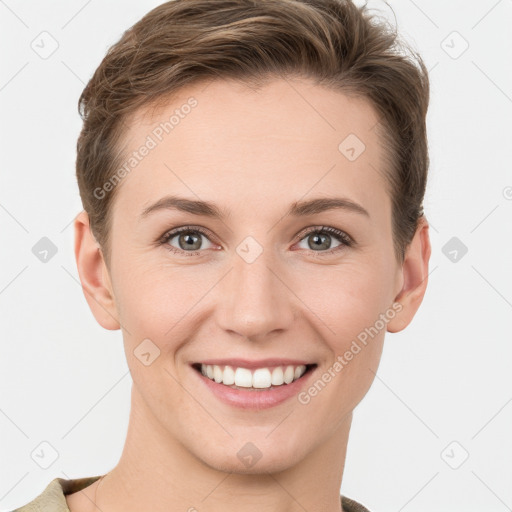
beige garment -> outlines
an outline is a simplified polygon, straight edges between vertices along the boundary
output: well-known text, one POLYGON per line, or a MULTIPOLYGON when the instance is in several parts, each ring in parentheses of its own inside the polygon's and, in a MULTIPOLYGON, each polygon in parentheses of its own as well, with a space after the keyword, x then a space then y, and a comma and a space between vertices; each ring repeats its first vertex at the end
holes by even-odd
MULTIPOLYGON (((100 478, 101 474, 99 476, 71 479, 56 478, 49 483, 43 492, 26 505, 16 509, 11 512, 70 512, 66 501, 65 496, 81 490, 87 487, 100 478)), ((344 512, 369 512, 367 508, 355 501, 344 496, 340 496, 344 512)))

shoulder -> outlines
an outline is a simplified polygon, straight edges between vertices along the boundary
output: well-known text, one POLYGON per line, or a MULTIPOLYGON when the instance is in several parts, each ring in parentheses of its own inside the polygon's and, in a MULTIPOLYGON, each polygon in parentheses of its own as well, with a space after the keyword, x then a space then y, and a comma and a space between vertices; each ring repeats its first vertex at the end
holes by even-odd
POLYGON ((370 512, 367 508, 360 503, 352 499, 342 495, 341 497, 341 501, 343 509, 343 512, 370 512))
POLYGON ((99 476, 88 477, 75 479, 70 479, 56 478, 51 481, 41 493, 28 503, 14 510, 13 512, 69 512, 66 500, 65 495, 76 492, 90 485, 95 481, 101 477, 99 476))

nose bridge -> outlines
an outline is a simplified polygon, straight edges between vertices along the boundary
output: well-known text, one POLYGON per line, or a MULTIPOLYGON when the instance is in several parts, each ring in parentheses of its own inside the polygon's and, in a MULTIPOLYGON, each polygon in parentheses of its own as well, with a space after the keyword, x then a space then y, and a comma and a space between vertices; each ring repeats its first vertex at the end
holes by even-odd
POLYGON ((224 283, 222 306, 222 327, 248 337, 264 336, 274 330, 284 329, 288 327, 293 318, 293 311, 290 299, 290 293, 283 283, 283 278, 278 277, 279 271, 275 256, 269 247, 263 247, 254 237, 248 236, 235 248, 237 254, 233 254, 233 267, 228 278, 224 283))

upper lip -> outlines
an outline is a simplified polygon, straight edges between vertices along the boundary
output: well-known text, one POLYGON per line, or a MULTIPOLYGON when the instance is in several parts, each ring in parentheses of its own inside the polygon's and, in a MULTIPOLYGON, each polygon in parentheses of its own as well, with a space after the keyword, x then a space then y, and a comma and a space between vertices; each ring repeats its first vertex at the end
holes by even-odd
POLYGON ((241 367, 249 369, 253 369, 267 367, 286 366, 290 365, 295 366, 303 365, 308 366, 315 364, 304 360, 280 358, 271 358, 256 360, 250 360, 239 358, 235 358, 231 359, 210 359, 194 363, 198 365, 202 364, 207 365, 214 365, 223 366, 228 365, 236 368, 241 367))

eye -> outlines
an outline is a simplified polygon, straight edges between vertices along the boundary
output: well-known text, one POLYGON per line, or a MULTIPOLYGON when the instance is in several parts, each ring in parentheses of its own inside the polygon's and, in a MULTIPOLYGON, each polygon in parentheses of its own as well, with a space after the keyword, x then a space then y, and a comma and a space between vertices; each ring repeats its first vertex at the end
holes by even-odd
MULTIPOLYGON (((170 251, 188 256, 200 255, 200 249, 205 249, 202 245, 202 237, 209 241, 210 233, 200 227, 188 226, 182 226, 166 233, 160 238, 159 243, 164 246, 170 251), (177 247, 170 242, 176 238, 177 247)), ((345 247, 350 247, 354 245, 353 239, 344 232, 332 227, 315 227, 295 238, 300 242, 310 237, 310 241, 305 249, 319 254, 318 255, 330 254, 336 251, 341 250, 345 247), (335 238, 340 244, 331 249, 331 239, 335 238)))
POLYGON ((183 226, 166 233, 161 239, 160 242, 163 246, 165 244, 167 248, 173 252, 181 254, 185 253, 187 256, 191 256, 199 254, 198 248, 201 248, 202 243, 201 238, 203 237, 208 240, 208 233, 200 227, 183 226), (170 244, 170 241, 176 238, 177 247, 170 244))
POLYGON ((351 237, 342 231, 331 227, 323 227, 319 228, 317 227, 311 229, 304 234, 300 235, 300 242, 309 238, 308 247, 305 248, 314 252, 319 252, 319 255, 330 254, 339 250, 341 250, 345 247, 350 247, 355 244, 351 237), (331 239, 335 238, 340 244, 331 249, 331 239), (320 249, 328 249, 324 251, 320 249))

